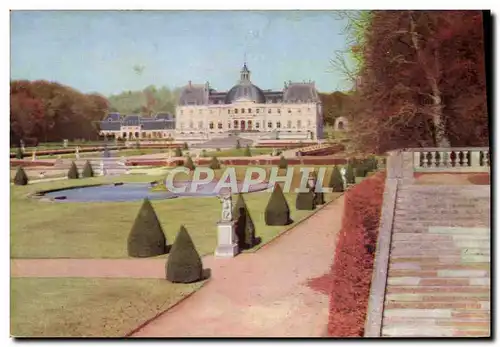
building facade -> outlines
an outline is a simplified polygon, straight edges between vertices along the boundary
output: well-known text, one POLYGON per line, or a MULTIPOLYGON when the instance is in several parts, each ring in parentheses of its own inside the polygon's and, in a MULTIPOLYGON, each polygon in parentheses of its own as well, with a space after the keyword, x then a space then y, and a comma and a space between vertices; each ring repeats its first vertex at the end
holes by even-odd
POLYGON ((282 91, 263 90, 251 83, 250 72, 245 63, 240 73, 240 81, 227 92, 218 92, 210 88, 208 82, 204 84, 189 84, 182 89, 176 111, 176 133, 181 135, 192 134, 207 134, 211 135, 229 133, 244 133, 251 132, 264 134, 269 133, 278 134, 277 138, 292 136, 314 139, 323 138, 323 116, 321 103, 314 82, 286 83, 282 91))
POLYGON ((227 92, 219 92, 211 88, 208 82, 204 84, 194 84, 190 82, 181 91, 175 113, 175 120, 170 114, 163 114, 152 117, 144 117, 135 115, 123 116, 116 114, 109 114, 101 123, 101 134, 124 139, 174 138, 178 140, 191 139, 207 139, 235 134, 250 136, 255 139, 323 139, 323 115, 322 106, 314 82, 285 83, 282 91, 262 90, 251 82, 251 74, 245 62, 240 72, 240 81, 227 92))

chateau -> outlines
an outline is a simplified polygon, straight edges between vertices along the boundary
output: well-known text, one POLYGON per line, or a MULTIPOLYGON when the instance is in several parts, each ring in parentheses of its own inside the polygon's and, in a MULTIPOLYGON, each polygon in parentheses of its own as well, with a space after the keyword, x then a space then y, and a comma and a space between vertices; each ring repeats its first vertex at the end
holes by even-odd
POLYGON ((314 82, 285 83, 283 91, 262 90, 251 82, 250 71, 245 63, 240 72, 240 81, 227 92, 218 92, 210 87, 209 83, 201 84, 188 83, 181 91, 175 113, 175 119, 169 114, 160 114, 154 117, 146 117, 131 115, 123 117, 118 114, 109 114, 101 123, 101 134, 127 139, 170 138, 182 140, 205 140, 237 134, 241 137, 248 137, 254 139, 310 139, 314 140, 323 138, 323 121, 322 106, 314 82))

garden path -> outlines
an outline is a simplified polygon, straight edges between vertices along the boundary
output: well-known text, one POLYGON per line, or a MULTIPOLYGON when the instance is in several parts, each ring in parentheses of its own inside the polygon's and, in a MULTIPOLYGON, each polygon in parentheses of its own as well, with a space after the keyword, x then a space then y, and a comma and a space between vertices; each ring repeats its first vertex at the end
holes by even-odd
MULTIPOLYGON (((326 330, 329 303, 328 292, 324 275, 328 274, 334 257, 334 248, 343 212, 344 200, 343 196, 324 206, 316 213, 255 253, 244 253, 232 259, 222 259, 209 256, 203 258, 204 268, 211 268, 211 278, 205 286, 190 297, 134 333, 134 337, 311 337, 321 337, 326 330)), ((105 277, 164 278, 164 259, 12 259, 11 264, 11 277, 105 277)))

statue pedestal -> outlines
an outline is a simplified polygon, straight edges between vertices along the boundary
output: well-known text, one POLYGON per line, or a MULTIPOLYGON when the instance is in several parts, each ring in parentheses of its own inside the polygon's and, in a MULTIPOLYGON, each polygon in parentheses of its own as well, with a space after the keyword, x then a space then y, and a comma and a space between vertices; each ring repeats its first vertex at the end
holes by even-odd
POLYGON ((217 241, 218 245, 215 251, 215 257, 233 257, 237 255, 239 250, 238 249, 237 238, 235 232, 235 221, 222 221, 217 223, 218 233, 217 232, 218 237, 217 241))

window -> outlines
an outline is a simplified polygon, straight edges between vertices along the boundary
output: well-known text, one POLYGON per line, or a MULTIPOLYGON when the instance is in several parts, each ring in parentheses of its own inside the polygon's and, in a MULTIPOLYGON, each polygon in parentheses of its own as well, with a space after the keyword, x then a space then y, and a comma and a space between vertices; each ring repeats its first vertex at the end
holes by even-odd
POLYGON ((238 113, 238 109, 234 109, 234 113, 237 114, 238 113))
POLYGON ((242 115, 244 112, 245 114, 245 109, 243 107, 241 110, 242 115))
POLYGON ((183 129, 184 127, 184 123, 182 122, 180 122, 180 129, 183 129))
POLYGON ((212 122, 209 123, 209 128, 212 129, 214 128, 214 123, 212 122))
POLYGON ((134 136, 135 134, 135 138, 139 138, 139 133, 137 132, 135 132, 134 136))
POLYGON ((300 113, 301 113, 301 109, 298 109, 297 112, 300 113))
POLYGON ((231 109, 226 110, 228 111, 228 114, 231 114, 231 109))
POLYGON ((190 121, 189 123, 189 127, 190 129, 193 128, 193 121, 190 121))
POLYGON ((259 113, 260 109, 256 109, 256 113, 259 113))
POLYGON ((237 120, 234 120, 233 125, 234 123, 234 128, 237 129, 239 124, 237 120))
POLYGON ((122 135, 123 138, 126 138, 127 137, 127 133, 125 132, 123 132, 122 135))
POLYGON ((271 109, 269 107, 268 111, 269 115, 271 113, 271 109))
POLYGON ((344 128, 344 123, 341 121, 340 120, 337 124, 337 129, 339 130, 343 130, 344 128))
POLYGON ((301 128, 301 120, 297 120, 297 128, 301 128))
POLYGON ((198 124, 198 128, 201 129, 203 128, 203 121, 199 121, 198 124))
POLYGON ((277 129, 278 128, 281 128, 281 123, 279 120, 276 124, 277 129))
POLYGON ((309 128, 311 125, 311 120, 308 120, 307 124, 309 128))
POLYGON ((268 128, 272 128, 272 122, 268 122, 268 128))
POLYGON ((228 124, 228 129, 231 129, 231 122, 228 122, 227 126, 228 124))
POLYGON ((248 110, 248 113, 251 113, 252 111, 250 107, 248 110))
POLYGON ((281 111, 280 108, 279 110, 278 108, 277 111, 280 115, 281 111))
POLYGON ((289 120, 287 122, 287 128, 292 128, 292 122, 293 121, 289 120))
POLYGON ((291 109, 288 109, 288 112, 289 114, 292 113, 291 109))
POLYGON ((258 122, 256 122, 255 126, 258 130, 260 127, 260 123, 258 122))
POLYGON ((199 114, 202 114, 202 110, 200 108, 199 110, 199 114))
POLYGON ((213 112, 212 108, 211 110, 210 108, 209 113, 212 114, 213 112))
POLYGON ((222 129, 223 128, 222 123, 223 122, 218 122, 218 129, 222 129))

